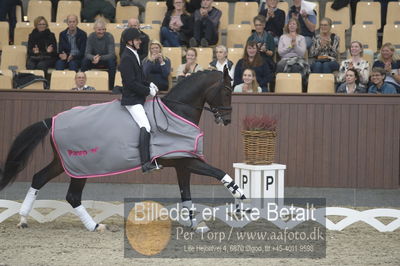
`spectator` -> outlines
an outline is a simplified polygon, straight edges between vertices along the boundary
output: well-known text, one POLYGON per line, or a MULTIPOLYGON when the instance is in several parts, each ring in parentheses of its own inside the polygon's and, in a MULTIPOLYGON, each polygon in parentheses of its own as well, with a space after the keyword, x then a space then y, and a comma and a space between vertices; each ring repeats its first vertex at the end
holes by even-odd
POLYGON ((162 54, 162 47, 161 43, 153 39, 150 43, 150 48, 149 55, 143 61, 143 72, 147 80, 152 82, 158 87, 160 91, 168 91, 169 87, 168 78, 171 72, 171 63, 169 59, 162 54))
POLYGON ((219 71, 223 72, 225 65, 228 69, 229 73, 229 75, 233 81, 234 73, 234 67, 235 69, 233 62, 227 58, 228 56, 228 52, 227 48, 223 45, 217 45, 215 49, 216 59, 211 62, 210 63, 210 67, 213 68, 217 69, 219 71))
POLYGON ((208 47, 208 45, 215 45, 218 41, 218 31, 220 20, 222 13, 220 10, 212 6, 214 0, 202 0, 201 4, 201 8, 197 9, 194 13, 194 36, 190 40, 190 47, 197 47, 199 42, 202 47, 208 47))
POLYGON ((374 84, 368 88, 368 93, 381 94, 396 94, 397 92, 395 88, 389 83, 384 81, 387 74, 387 72, 384 68, 378 67, 374 67, 371 72, 371 82, 374 84))
MULTIPOLYGON (((0 21, 8 21, 9 23, 9 44, 13 43, 14 37, 14 32, 17 21, 16 14, 16 6, 19 5, 23 6, 22 5, 21 1, 11 0, 0 0, 0 21)), ((3 44, 5 43, 7 42, 3 42, 3 44)))
POLYGON ((282 59, 277 63, 277 72, 294 73, 301 73, 303 82, 303 91, 307 86, 307 78, 309 71, 309 66, 307 62, 304 57, 306 50, 306 42, 304 36, 300 35, 300 27, 299 23, 297 19, 291 18, 285 28, 286 34, 281 36, 278 45, 278 52, 282 59))
POLYGON ((93 22, 99 17, 97 16, 102 17, 110 22, 113 22, 115 17, 115 8, 109 1, 103 0, 92 0, 88 1, 85 1, 85 4, 82 9, 81 14, 82 21, 87 22, 93 22))
POLYGON ((81 69, 84 72, 93 68, 107 68, 109 77, 109 89, 112 89, 114 83, 116 68, 116 60, 114 46, 115 46, 113 37, 110 33, 106 32, 106 24, 103 19, 98 19, 94 24, 94 31, 88 36, 85 53, 85 56, 83 60, 81 69))
POLYGON ((243 83, 242 76, 245 69, 249 68, 254 70, 256 74, 257 81, 263 92, 268 92, 268 83, 273 82, 273 73, 268 64, 262 57, 259 52, 257 42, 253 41, 248 41, 245 46, 243 58, 238 61, 235 67, 234 78, 234 86, 239 85, 237 84, 243 83))
MULTIPOLYGON (((187 0, 189 1, 185 1, 186 11, 191 14, 193 14, 195 11, 201 7, 201 4, 202 0, 187 0)), ((170 11, 174 9, 174 0, 167 0, 166 3, 167 7, 167 11, 170 11)))
POLYGON ((86 85, 87 78, 85 73, 80 71, 75 74, 75 83, 76 87, 72 88, 72 90, 77 91, 90 91, 95 90, 95 88, 90 86, 86 85))
POLYGON ((305 10, 301 10, 301 4, 302 0, 293 0, 293 6, 290 7, 287 19, 289 22, 289 19, 294 18, 298 20, 300 25, 300 31, 303 36, 304 36, 306 43, 307 50, 311 47, 312 43, 312 38, 314 37, 316 26, 316 13, 314 9, 314 15, 307 14, 305 10))
POLYGON ((248 68, 243 71, 243 73, 242 77, 243 83, 239 84, 234 87, 234 92, 241 93, 261 93, 262 91, 257 82, 256 75, 255 71, 252 69, 248 69, 248 68))
POLYGON ((178 81, 198 71, 202 71, 204 69, 196 62, 197 58, 197 52, 195 48, 189 48, 187 49, 185 59, 186 57, 186 63, 180 65, 177 70, 177 75, 178 81))
POLYGON ((365 93, 365 88, 360 86, 359 84, 360 78, 359 73, 356 69, 352 68, 349 68, 345 73, 345 82, 343 82, 339 87, 338 86, 337 93, 345 93, 349 94, 358 93, 365 93))
POLYGON ((337 78, 337 82, 340 83, 345 82, 346 74, 346 70, 354 68, 359 72, 359 80, 360 86, 364 88, 368 88, 369 76, 369 61, 362 59, 363 53, 363 45, 358 41, 352 41, 349 50, 351 57, 352 58, 342 61, 337 78))
POLYGON ((257 42, 258 48, 258 49, 260 53, 269 65, 272 71, 275 71, 275 63, 273 59, 274 54, 275 50, 275 43, 273 37, 263 29, 265 29, 265 17, 261 15, 257 15, 259 16, 254 17, 253 22, 255 27, 255 31, 252 34, 248 39, 247 41, 253 41, 257 42))
POLYGON ((331 32, 332 20, 328 18, 323 18, 320 23, 320 34, 315 36, 313 39, 313 43, 310 52, 311 57, 315 58, 314 62, 311 66, 312 73, 331 73, 339 69, 339 65, 337 61, 338 55, 338 49, 340 40, 338 36, 331 32))
POLYGON ((277 45, 279 40, 279 37, 283 34, 283 30, 285 23, 285 12, 282 10, 277 8, 277 5, 278 1, 276 0, 266 0, 266 8, 264 2, 260 9, 259 15, 266 17, 266 21, 265 30, 266 31, 274 37, 275 45, 277 45))
POLYGON ((186 12, 185 5, 185 0, 174 0, 174 9, 167 12, 162 23, 160 34, 163 45, 167 47, 178 47, 183 45, 188 46, 189 41, 193 34, 193 18, 186 12))
POLYGON ((59 58, 57 61, 55 66, 56 70, 64 70, 66 67, 70 70, 78 71, 81 65, 81 62, 85 54, 87 38, 86 32, 83 31, 77 27, 78 23, 78 17, 75 15, 68 15, 67 18, 67 22, 68 28, 59 34, 59 58))
POLYGON ((400 92, 400 62, 399 57, 396 53, 395 51, 395 47, 390 43, 386 43, 381 47, 380 54, 378 60, 374 62, 373 67, 373 68, 378 67, 382 68, 386 71, 386 75, 385 82, 389 83, 396 88, 397 91, 400 92))
POLYGON ((42 16, 38 16, 34 21, 34 30, 29 34, 28 45, 28 52, 27 69, 38 69, 42 70, 47 74, 48 67, 53 67, 55 63, 57 56, 57 45, 55 35, 48 28, 48 21, 42 16))
MULTIPOLYGON (((149 41, 149 37, 147 34, 140 30, 140 23, 138 19, 136 18, 132 18, 128 20, 128 28, 136 28, 141 33, 140 37, 141 39, 141 43, 140 47, 137 51, 141 60, 143 60, 148 54, 149 41)), ((126 28, 121 35, 120 44, 120 50, 119 54, 122 58, 122 54, 126 46, 125 43, 124 39, 124 35, 126 31, 126 28)))

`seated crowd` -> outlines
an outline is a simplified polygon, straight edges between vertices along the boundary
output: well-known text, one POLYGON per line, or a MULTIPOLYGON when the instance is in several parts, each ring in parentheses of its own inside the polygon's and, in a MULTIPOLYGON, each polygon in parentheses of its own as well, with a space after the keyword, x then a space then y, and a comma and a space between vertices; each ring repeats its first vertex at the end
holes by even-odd
MULTIPOLYGON (((242 58, 235 64, 229 58, 228 49, 222 45, 217 45, 220 36, 218 31, 222 12, 213 5, 213 0, 190 1, 180 0, 166 1, 168 9, 162 22, 159 40, 150 40, 148 35, 140 31, 139 19, 133 18, 128 21, 127 27, 139 29, 142 41, 139 55, 147 79, 157 85, 161 91, 168 91, 170 82, 169 78, 172 71, 176 73, 178 82, 192 73, 209 68, 213 68, 222 71, 224 66, 228 66, 235 92, 274 92, 276 73, 300 73, 302 77, 303 91, 306 91, 309 73, 335 73, 337 93, 400 93, 400 61, 395 52, 395 47, 388 42, 382 46, 378 60, 373 63, 371 71, 368 61, 363 58, 363 45, 358 41, 351 42, 348 59, 340 61, 339 44, 342 40, 332 30, 332 21, 329 17, 321 19, 319 32, 316 34, 316 12, 309 13, 301 9, 301 0, 294 0, 286 17, 285 12, 277 8, 278 0, 266 0, 253 20, 254 30, 246 41, 242 58), (184 63, 176 69, 172 69, 171 59, 163 55, 163 47, 185 47, 184 63), (215 59, 202 67, 197 61, 197 51, 194 47, 204 47, 215 46, 215 59)), ((94 24, 94 31, 87 36, 83 30, 79 29, 77 15, 69 15, 66 20, 67 28, 59 34, 58 50, 55 35, 48 29, 48 23, 44 17, 37 17, 34 22, 35 28, 29 36, 28 49, 27 69, 41 69, 47 74, 49 68, 60 70, 68 69, 81 73, 94 68, 107 70, 109 77, 109 90, 113 89, 117 65, 115 50, 116 41, 111 33, 107 33, 105 20, 97 19, 94 24)), ((120 54, 124 49, 123 31, 120 41, 120 54)))

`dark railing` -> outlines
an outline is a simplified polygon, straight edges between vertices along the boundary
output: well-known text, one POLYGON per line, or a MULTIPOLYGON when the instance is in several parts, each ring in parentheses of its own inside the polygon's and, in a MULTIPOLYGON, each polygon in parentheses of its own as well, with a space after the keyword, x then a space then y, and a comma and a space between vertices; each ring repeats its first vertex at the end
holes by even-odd
MULTIPOLYGON (((242 119, 248 114, 261 114, 266 113, 274 116, 279 120, 278 133, 277 162, 288 166, 285 175, 285 185, 290 186, 317 187, 380 188, 400 188, 399 164, 400 166, 400 96, 351 95, 282 95, 274 94, 252 95, 233 95, 232 105, 233 109, 232 122, 229 126, 223 127, 216 125, 211 114, 205 112, 199 126, 205 131, 204 148, 206 158, 209 163, 234 175, 232 163, 243 161, 243 146, 240 132, 242 119)), ((75 106, 108 101, 118 97, 109 93, 91 92, 86 93, 0 90, 0 162, 4 163, 8 149, 13 139, 22 129, 31 124, 75 106)), ((145 176, 138 172, 109 177, 92 179, 91 182, 176 184, 175 170, 165 169, 159 173, 145 176)), ((38 147, 28 167, 18 177, 18 181, 30 181, 33 174, 50 162, 52 155, 50 146, 47 139, 43 146, 38 147)), ((192 184, 214 184, 217 182, 210 177, 193 176, 192 184)), ((65 174, 55 179, 62 183, 69 179, 65 174)))

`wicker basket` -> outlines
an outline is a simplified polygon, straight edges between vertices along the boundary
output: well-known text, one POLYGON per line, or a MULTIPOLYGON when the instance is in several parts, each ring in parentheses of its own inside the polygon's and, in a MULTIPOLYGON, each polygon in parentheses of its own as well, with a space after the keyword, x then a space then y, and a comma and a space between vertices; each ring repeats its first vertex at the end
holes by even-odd
POLYGON ((244 131, 243 129, 242 133, 244 140, 245 163, 250 164, 256 165, 265 164, 273 164, 275 157, 275 150, 277 131, 244 131))

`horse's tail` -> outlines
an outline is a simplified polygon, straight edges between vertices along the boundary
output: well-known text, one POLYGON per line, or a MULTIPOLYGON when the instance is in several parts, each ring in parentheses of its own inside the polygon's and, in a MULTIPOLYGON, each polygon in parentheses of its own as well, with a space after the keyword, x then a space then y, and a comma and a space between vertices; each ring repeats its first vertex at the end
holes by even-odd
POLYGON ((48 133, 52 125, 52 120, 49 118, 31 125, 22 131, 16 138, 12 144, 8 154, 7 159, 5 163, 4 170, 0 168, 0 191, 10 184, 14 182, 16 178, 18 173, 22 171, 26 166, 28 162, 29 157, 33 152, 35 148, 44 138, 48 133))

